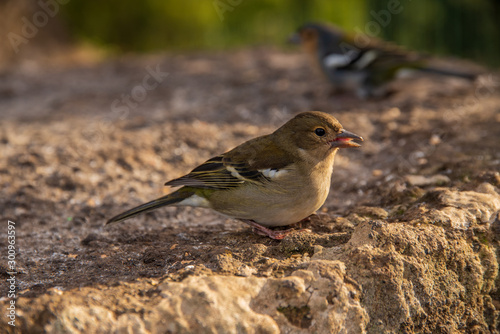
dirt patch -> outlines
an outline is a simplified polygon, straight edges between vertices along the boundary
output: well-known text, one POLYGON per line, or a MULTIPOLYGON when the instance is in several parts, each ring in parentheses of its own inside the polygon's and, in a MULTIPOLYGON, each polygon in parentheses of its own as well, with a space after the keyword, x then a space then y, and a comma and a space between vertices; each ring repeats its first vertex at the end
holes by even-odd
MULTIPOLYGON (((256 279, 260 288, 240 297, 254 307, 241 311, 241 320, 264 321, 268 329, 318 330, 351 326, 376 334, 385 330, 415 332, 457 330, 495 331, 500 303, 498 275, 500 158, 500 99, 497 78, 487 75, 475 84, 453 78, 417 76, 397 82, 397 91, 386 100, 360 101, 349 95, 332 95, 322 78, 315 77, 302 55, 264 49, 215 54, 161 55, 125 58, 90 66, 77 65, 62 69, 35 67, 1 74, 0 91, 0 177, 2 222, 16 222, 19 328, 46 331, 89 329, 96 318, 110 329, 129 328, 153 332, 168 329, 196 332, 192 320, 175 313, 174 301, 159 308, 169 314, 175 327, 163 327, 145 314, 172 293, 202 293, 188 284, 221 287, 238 277, 242 289, 256 279), (253 234, 247 226, 204 209, 166 208, 105 228, 106 219, 123 210, 171 191, 162 186, 164 182, 182 175, 200 163, 255 136, 269 133, 300 111, 319 110, 331 113, 348 129, 366 138, 360 150, 342 150, 337 157, 330 195, 319 215, 280 242, 253 234), (288 287, 287 277, 317 284, 319 296, 307 290, 280 297, 280 303, 267 304, 275 285, 288 287), (101 299, 113 295, 80 326, 65 320, 94 305, 89 298, 101 299), (331 273, 315 261, 330 261, 331 273), (154 71, 163 73, 152 89, 154 71), (334 321, 334 305, 341 306, 334 321), (320 298, 309 304, 307 296, 320 298)), ((212 297, 195 296, 193 301, 220 300, 216 292, 212 297)), ((7 249, 6 229, 2 230, 1 247, 7 249)), ((213 331, 236 328, 213 325, 213 331)))

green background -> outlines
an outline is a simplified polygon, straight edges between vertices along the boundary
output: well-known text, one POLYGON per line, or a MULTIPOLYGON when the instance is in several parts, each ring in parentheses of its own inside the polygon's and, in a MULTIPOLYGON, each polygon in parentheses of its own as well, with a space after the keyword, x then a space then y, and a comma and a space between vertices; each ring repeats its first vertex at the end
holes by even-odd
POLYGON ((322 0, 179 0, 146 0, 142 1, 116 0, 99 1, 93 0, 73 0, 61 6, 64 23, 75 40, 88 42, 115 52, 146 52, 162 50, 214 50, 260 45, 286 46, 286 37, 304 22, 321 21, 333 22, 347 30, 365 31, 377 23, 381 29, 375 36, 396 42, 410 49, 471 59, 492 66, 499 66, 500 36, 500 2, 491 0, 355 0, 342 1, 322 0), (396 3, 402 12, 390 15, 390 21, 377 21, 373 13, 385 13, 390 5, 396 3))

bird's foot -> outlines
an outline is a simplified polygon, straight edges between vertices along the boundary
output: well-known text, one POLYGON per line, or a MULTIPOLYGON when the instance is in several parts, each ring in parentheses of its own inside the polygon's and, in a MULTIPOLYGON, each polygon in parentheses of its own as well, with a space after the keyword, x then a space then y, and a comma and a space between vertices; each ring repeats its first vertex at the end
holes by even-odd
POLYGON ((243 222, 253 227, 253 232, 259 235, 266 236, 276 240, 280 240, 293 231, 293 229, 281 230, 272 230, 255 222, 255 221, 251 220, 239 219, 243 222))

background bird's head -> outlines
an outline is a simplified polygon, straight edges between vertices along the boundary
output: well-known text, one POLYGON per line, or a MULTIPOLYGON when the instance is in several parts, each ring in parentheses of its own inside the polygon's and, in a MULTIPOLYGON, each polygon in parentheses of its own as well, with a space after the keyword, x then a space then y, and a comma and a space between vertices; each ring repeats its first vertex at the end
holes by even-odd
POLYGON ((290 37, 289 41, 296 44, 300 44, 307 53, 314 54, 318 54, 319 56, 323 56, 329 53, 340 53, 339 45, 341 44, 344 34, 342 30, 335 26, 329 24, 317 23, 307 23, 300 27, 295 34, 290 37))
POLYGON ((289 147, 297 151, 299 155, 303 154, 314 160, 322 160, 332 153, 336 152, 338 148, 357 147, 361 145, 352 140, 356 140, 363 141, 361 137, 343 129, 342 125, 338 121, 337 119, 330 115, 319 111, 302 112, 296 116, 281 127, 274 134, 279 142, 285 147, 289 147))

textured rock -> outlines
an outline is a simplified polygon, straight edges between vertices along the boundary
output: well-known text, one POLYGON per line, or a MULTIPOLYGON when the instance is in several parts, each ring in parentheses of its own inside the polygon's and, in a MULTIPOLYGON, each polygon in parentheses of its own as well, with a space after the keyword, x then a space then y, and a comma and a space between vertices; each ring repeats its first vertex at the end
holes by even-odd
POLYGON ((443 227, 429 226, 416 226, 406 223, 392 223, 370 222, 359 225, 349 242, 340 249, 323 249, 314 255, 313 259, 341 260, 345 262, 348 274, 362 287, 363 295, 361 302, 371 316, 368 331, 372 333, 405 331, 416 332, 437 332, 446 330, 452 333, 464 328, 477 327, 485 331, 488 329, 485 319, 488 312, 492 312, 490 293, 498 274, 498 265, 493 247, 480 244, 475 247, 454 233, 447 232, 443 227))
POLYGON ((427 177, 422 175, 407 175, 406 177, 406 181, 412 185, 417 186, 439 185, 450 183, 450 178, 445 175, 435 175, 427 177))
POLYGON ((338 261, 317 260, 309 262, 306 268, 297 270, 285 278, 232 277, 226 276, 191 276, 180 282, 165 282, 146 292, 142 290, 144 284, 134 284, 101 290, 90 288, 65 292, 55 291, 31 301, 23 300, 19 303, 23 310, 19 315, 24 328, 28 331, 38 330, 50 333, 78 333, 82 332, 101 333, 282 333, 324 333, 333 332, 364 333, 368 320, 368 315, 360 303, 361 292, 358 285, 345 275, 344 265, 338 261), (33 317, 34 314, 45 315, 43 319, 33 317), (142 298, 137 296, 152 296, 151 300, 142 298))
MULTIPOLYGON (((293 234, 281 242, 281 252, 299 260, 295 265, 295 270, 282 277, 256 277, 258 271, 228 251, 223 252, 215 257, 216 266, 221 273, 234 273, 242 277, 216 275, 203 265, 188 265, 179 277, 181 281, 166 280, 162 282, 146 280, 109 287, 89 287, 67 291, 53 290, 34 299, 21 297, 18 301, 18 327, 26 332, 69 333, 278 333, 359 333, 440 332, 453 333, 467 331, 495 333, 499 318, 497 285, 499 280, 498 251, 496 247, 500 196, 492 184, 482 183, 473 192, 438 188, 430 191, 405 213, 406 221, 392 221, 360 219, 358 215, 386 216, 383 209, 359 207, 353 216, 356 220, 349 238, 343 233, 320 236, 305 232, 293 234)), ((248 250, 250 258, 260 258, 267 250, 261 244, 248 250)), ((263 257, 272 267, 278 263, 263 257)))
POLYGON ((477 191, 456 191, 445 188, 438 188, 426 194, 418 204, 412 208, 405 214, 405 218, 413 222, 419 222, 437 224, 443 224, 458 229, 467 229, 473 226, 485 225, 487 229, 495 218, 497 213, 500 209, 500 195, 494 191, 494 187, 490 184, 483 184, 478 187, 477 191))
MULTIPOLYGON (((25 333, 382 333, 499 333, 500 287, 498 259, 500 255, 500 232, 499 115, 500 95, 479 82, 458 88, 445 78, 419 78, 396 83, 401 86, 385 100, 359 101, 342 94, 334 97, 296 54, 260 49, 217 53, 135 56, 89 65, 53 69, 31 66, 2 73, 0 92, 0 206, 4 224, 8 219, 16 222, 17 270, 16 332, 25 333), (330 194, 319 215, 297 226, 282 242, 254 235, 248 226, 200 208, 164 208, 119 224, 102 226, 114 214, 169 191, 162 183, 185 173, 198 164, 253 137, 268 133, 299 112, 314 109, 334 114, 346 128, 366 138, 359 150, 343 150, 337 155, 330 194), (158 65, 171 75, 128 113, 115 114, 112 102, 141 83, 145 67, 158 65)), ((0 306, 4 311, 9 301, 1 284, 0 306)), ((1 316, 0 331, 14 331, 1 316)), ((5 231, 0 232, 0 249, 7 247, 5 231)), ((6 279, 6 261, 0 263, 2 281, 6 279)))

